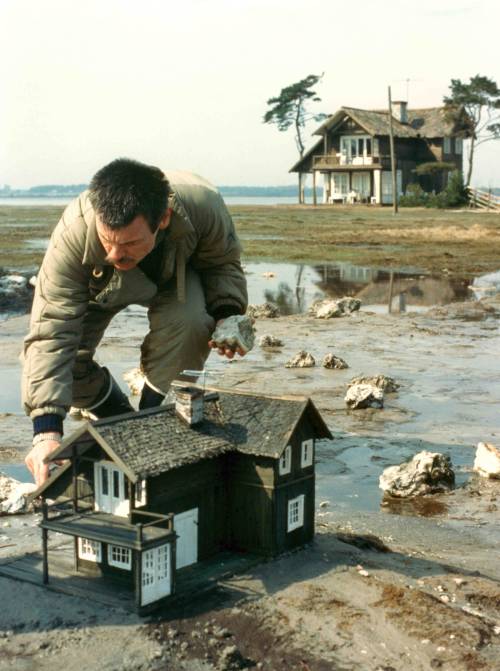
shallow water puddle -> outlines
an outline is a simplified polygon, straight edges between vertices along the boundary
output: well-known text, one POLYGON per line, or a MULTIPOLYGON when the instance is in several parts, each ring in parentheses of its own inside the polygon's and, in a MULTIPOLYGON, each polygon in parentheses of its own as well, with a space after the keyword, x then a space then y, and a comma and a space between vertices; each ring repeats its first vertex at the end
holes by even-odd
MULTIPOLYGON (((348 295, 361 299, 363 307, 376 312, 387 312, 390 292, 393 298, 392 307, 396 312, 402 307, 408 311, 421 311, 435 305, 443 305, 459 301, 469 300, 475 296, 472 285, 479 286, 481 278, 451 278, 446 275, 436 276, 426 274, 417 269, 400 269, 392 271, 392 291, 391 286, 391 271, 387 269, 359 266, 346 262, 326 264, 308 264, 257 262, 245 264, 250 302, 259 304, 266 301, 276 303, 284 315, 306 312, 314 301, 320 299, 336 299, 348 295)), ((497 281, 500 287, 500 275, 497 281)))

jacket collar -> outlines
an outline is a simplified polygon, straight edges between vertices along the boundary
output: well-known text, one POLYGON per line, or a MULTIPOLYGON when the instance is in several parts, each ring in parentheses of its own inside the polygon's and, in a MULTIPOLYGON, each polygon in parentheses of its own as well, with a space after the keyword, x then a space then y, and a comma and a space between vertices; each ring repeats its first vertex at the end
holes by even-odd
MULTIPOLYGON (((84 255, 82 262, 85 265, 92 265, 96 266, 111 265, 105 261, 106 253, 98 237, 96 227, 96 216, 88 195, 88 191, 84 191, 80 197, 80 201, 82 216, 87 226, 87 232, 84 255)), ((172 208, 172 215, 169 227, 164 232, 163 236, 161 230, 157 236, 156 245, 166 239, 173 242, 191 233, 195 230, 191 221, 183 205, 175 191, 173 191, 169 197, 168 207, 172 208)))

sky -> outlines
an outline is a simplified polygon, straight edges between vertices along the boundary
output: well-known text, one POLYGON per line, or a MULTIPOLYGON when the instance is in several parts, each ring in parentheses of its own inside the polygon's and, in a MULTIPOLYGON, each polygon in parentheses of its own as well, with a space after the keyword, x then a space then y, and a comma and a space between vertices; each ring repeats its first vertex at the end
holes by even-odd
MULTIPOLYGON (((0 0, 0 183, 19 188, 52 183, 86 183, 100 167, 122 155, 167 169, 188 169, 203 175, 218 185, 281 185, 295 183, 296 176, 288 172, 298 157, 292 130, 280 133, 275 126, 261 123, 269 98, 279 95, 281 89, 311 74, 325 74, 316 89, 322 100, 310 108, 316 112, 333 113, 342 105, 364 108, 387 107, 387 87, 391 85, 393 99, 409 99, 409 107, 440 106, 452 78, 466 80, 479 73, 500 83, 499 33, 500 5, 496 0, 356 0, 181 0, 0 0)), ((472 182, 477 185, 500 186, 500 140, 479 147, 472 182)), ((305 131, 306 148, 313 144, 314 121, 305 131)))

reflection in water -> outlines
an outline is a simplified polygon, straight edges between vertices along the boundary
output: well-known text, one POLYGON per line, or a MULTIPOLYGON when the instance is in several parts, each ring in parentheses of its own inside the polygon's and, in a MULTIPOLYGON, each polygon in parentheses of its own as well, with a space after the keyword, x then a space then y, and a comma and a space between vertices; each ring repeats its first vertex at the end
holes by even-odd
POLYGON ((382 499, 381 508, 391 514, 413 516, 417 515, 427 517, 442 516, 448 512, 448 506, 444 501, 434 496, 418 496, 411 498, 398 498, 386 496, 382 499))
MULTIPOLYGON (((304 313, 315 300, 328 298, 335 299, 347 296, 359 298, 363 306, 375 311, 387 311, 390 291, 390 281, 391 271, 378 268, 357 266, 346 262, 316 265, 281 263, 261 263, 248 264, 246 268, 251 303, 274 302, 280 307, 282 314, 304 313), (272 278, 263 278, 264 271, 271 271, 276 275, 272 278)), ((392 294, 393 298, 393 309, 399 309, 400 304, 410 310, 417 310, 458 301, 468 300, 474 297, 470 289, 471 280, 467 278, 451 278, 447 276, 426 275, 418 271, 397 270, 392 272, 393 276, 392 294)))

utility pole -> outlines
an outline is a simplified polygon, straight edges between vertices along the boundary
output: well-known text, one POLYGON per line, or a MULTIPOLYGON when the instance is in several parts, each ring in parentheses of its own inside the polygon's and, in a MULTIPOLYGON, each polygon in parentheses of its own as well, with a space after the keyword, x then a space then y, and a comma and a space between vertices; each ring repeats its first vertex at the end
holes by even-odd
POLYGON ((388 102, 389 124, 390 148, 391 161, 392 183, 393 205, 393 213, 395 216, 398 212, 398 204, 397 183, 396 162, 394 146, 393 124, 391 90, 390 85, 388 88, 388 102))

